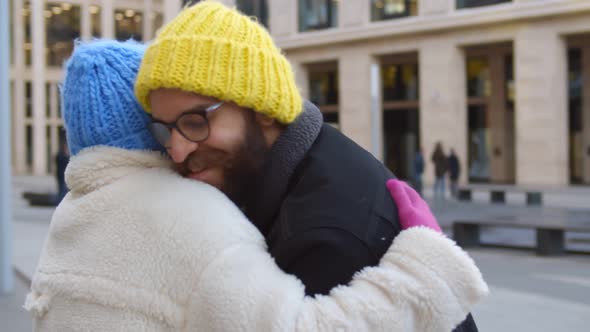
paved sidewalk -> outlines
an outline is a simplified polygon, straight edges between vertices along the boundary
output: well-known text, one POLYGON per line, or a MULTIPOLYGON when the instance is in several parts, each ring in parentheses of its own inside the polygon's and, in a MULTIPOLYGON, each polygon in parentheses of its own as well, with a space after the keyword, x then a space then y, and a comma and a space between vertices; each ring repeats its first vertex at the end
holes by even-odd
POLYGON ((15 288, 11 295, 0 295, 0 331, 11 332, 32 331, 32 322, 29 313, 22 308, 26 294, 27 295, 29 287, 25 282, 17 276, 15 276, 15 288))

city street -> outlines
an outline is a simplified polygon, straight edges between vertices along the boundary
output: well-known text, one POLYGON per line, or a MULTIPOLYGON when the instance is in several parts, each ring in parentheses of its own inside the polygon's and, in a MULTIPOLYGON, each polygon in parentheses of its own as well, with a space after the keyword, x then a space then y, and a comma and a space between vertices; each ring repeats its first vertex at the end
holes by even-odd
MULTIPOLYGON (((481 331, 533 331, 537 332, 552 331, 587 331, 587 317, 590 317, 590 254, 570 254, 560 257, 536 257, 531 249, 510 249, 485 246, 481 248, 468 250, 480 268, 491 289, 491 295, 474 309, 473 314, 481 331)), ((28 314, 21 308, 26 292, 25 284, 32 275, 41 250, 52 212, 52 208, 31 208, 19 197, 24 190, 51 191, 54 184, 52 178, 16 178, 14 197, 14 262, 17 273, 15 294, 0 298, 0 318, 2 331, 31 331, 31 321, 28 314)), ((489 213, 525 213, 527 208, 515 206, 506 207, 477 204, 451 203, 436 202, 432 207, 446 231, 451 219, 459 215, 485 211, 489 213)), ((482 237, 483 242, 525 247, 530 246, 533 240, 532 232, 502 229, 498 230, 484 230, 482 237)), ((586 251, 590 244, 584 234, 575 234, 569 238, 568 245, 573 242, 580 251, 586 251)))

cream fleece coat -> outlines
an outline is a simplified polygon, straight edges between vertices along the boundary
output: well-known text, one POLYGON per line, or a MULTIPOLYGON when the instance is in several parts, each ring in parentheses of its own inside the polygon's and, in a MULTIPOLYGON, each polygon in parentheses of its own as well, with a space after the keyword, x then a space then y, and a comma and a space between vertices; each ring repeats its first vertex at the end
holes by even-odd
POLYGON ((303 283, 278 268, 266 250, 264 238, 227 197, 209 185, 181 178, 170 170, 169 161, 156 152, 129 151, 104 147, 96 147, 83 151, 71 160, 65 176, 71 191, 55 211, 46 241, 25 307, 33 313, 35 330, 40 331, 449 331, 464 319, 474 304, 487 294, 488 289, 473 261, 454 242, 431 230, 419 228, 403 231, 396 239, 377 267, 368 267, 356 274, 350 285, 335 287, 328 296, 305 297, 303 283))

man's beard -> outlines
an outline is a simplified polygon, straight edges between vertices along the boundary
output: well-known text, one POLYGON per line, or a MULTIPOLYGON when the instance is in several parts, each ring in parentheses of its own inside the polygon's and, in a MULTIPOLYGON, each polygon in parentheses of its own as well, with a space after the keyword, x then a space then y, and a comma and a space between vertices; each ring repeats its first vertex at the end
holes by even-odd
POLYGON ((264 136, 259 124, 255 121, 255 115, 253 111, 247 111, 245 118, 246 125, 244 137, 238 148, 232 153, 200 147, 194 152, 186 158, 184 162, 176 165, 178 172, 184 176, 195 170, 212 167, 220 167, 223 171, 223 183, 222 188, 218 188, 231 199, 234 203, 240 207, 244 205, 246 199, 254 188, 261 170, 269 155, 270 148, 266 144, 264 136))

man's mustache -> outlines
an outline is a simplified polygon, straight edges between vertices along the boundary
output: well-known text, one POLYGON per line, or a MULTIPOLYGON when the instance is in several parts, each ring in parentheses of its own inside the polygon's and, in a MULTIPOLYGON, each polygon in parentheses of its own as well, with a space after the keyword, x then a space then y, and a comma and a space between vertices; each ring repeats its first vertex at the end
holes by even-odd
POLYGON ((184 176, 189 174, 189 173, 202 171, 203 169, 218 166, 225 168, 231 166, 231 156, 226 152, 218 150, 211 150, 205 151, 194 152, 189 155, 184 162, 175 164, 177 172, 184 176))

